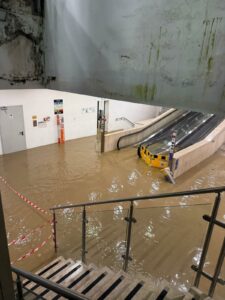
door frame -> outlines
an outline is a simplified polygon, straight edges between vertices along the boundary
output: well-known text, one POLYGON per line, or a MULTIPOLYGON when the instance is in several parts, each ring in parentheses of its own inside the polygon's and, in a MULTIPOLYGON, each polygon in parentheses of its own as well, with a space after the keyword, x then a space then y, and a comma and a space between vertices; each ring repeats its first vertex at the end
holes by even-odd
MULTIPOLYGON (((22 109, 23 121, 23 125, 24 131, 23 129, 25 144, 25 149, 19 151, 11 152, 12 153, 23 151, 27 149, 26 132, 25 127, 24 116, 24 112, 23 105, 2 105, 1 107, 0 105, 0 110, 4 110, 4 108, 13 107, 21 107, 22 109)), ((0 125, 0 148, 2 151, 2 155, 7 154, 11 154, 9 153, 4 153, 3 141, 2 136, 2 128, 0 125)))

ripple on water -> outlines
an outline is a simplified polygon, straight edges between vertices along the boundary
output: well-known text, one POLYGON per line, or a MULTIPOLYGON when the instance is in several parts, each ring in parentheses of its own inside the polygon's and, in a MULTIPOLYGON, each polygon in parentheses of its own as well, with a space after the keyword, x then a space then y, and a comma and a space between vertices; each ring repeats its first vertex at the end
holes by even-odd
POLYGON ((144 234, 144 237, 148 239, 152 239, 155 238, 154 227, 152 222, 151 220, 149 224, 146 228, 146 230, 144 234))
POLYGON ((114 193, 118 193, 119 191, 123 190, 124 187, 120 182, 118 178, 119 177, 113 177, 111 185, 108 189, 109 192, 114 193))
POLYGON ((128 184, 132 185, 134 186, 139 178, 141 177, 141 173, 137 170, 136 169, 132 171, 128 176, 128 184))
POLYGON ((102 193, 100 192, 93 192, 95 191, 91 192, 88 196, 89 202, 94 202, 102 199, 102 193))
POLYGON ((114 214, 113 212, 113 220, 123 220, 124 218, 123 211, 123 207, 120 205, 116 206, 115 206, 113 210, 114 214))
POLYGON ((88 218, 87 229, 87 237, 98 237, 100 233, 101 232, 103 227, 101 222, 95 217, 90 217, 88 218))
POLYGON ((159 191, 160 185, 160 184, 159 180, 156 180, 152 182, 150 190, 150 193, 154 193, 159 191))

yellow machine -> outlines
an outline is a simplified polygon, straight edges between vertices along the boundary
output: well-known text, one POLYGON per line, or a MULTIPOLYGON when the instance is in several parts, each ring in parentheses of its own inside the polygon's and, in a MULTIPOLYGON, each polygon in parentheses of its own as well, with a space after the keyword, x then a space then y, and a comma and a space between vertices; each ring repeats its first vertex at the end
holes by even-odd
POLYGON ((142 146, 138 149, 138 155, 144 160, 147 165, 158 168, 162 169, 168 167, 169 158, 168 155, 158 154, 152 154, 144 145, 140 145, 142 146))

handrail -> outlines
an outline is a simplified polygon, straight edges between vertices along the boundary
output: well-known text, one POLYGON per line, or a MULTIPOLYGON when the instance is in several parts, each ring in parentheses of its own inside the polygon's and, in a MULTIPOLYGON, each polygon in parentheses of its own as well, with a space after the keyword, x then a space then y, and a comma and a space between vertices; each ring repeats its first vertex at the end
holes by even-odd
POLYGON ((115 121, 126 121, 133 127, 135 127, 135 123, 134 123, 127 118, 125 117, 118 117, 120 118, 116 118, 115 121))
MULTIPOLYGON (((143 128, 138 131, 131 133, 128 134, 120 137, 117 142, 117 149, 119 150, 122 148, 119 145, 121 140, 122 140, 127 137, 133 136, 137 134, 141 133, 148 129, 154 125, 160 122, 162 120, 160 119, 156 120, 155 122, 148 125, 147 125, 143 128)), ((168 115, 170 115, 176 111, 178 110, 176 108, 175 110, 170 112, 168 115)))
POLYGON ((194 195, 206 194, 215 193, 220 193, 225 191, 225 186, 221 186, 221 187, 210 188, 194 190, 190 191, 184 191, 169 193, 165 193, 153 195, 140 196, 127 198, 115 199, 96 202, 85 202, 77 204, 74 204, 62 206, 56 206, 49 209, 53 211, 62 209, 73 208, 83 207, 99 205, 116 203, 127 202, 131 202, 145 200, 150 200, 167 198, 183 196, 194 195))
MULTIPOLYGON (((88 298, 83 295, 76 293, 78 292, 73 292, 69 289, 55 283, 47 279, 41 277, 37 275, 27 271, 22 270, 18 268, 11 266, 12 272, 13 272, 19 276, 23 277, 30 280, 31 281, 36 283, 43 287, 44 287, 68 299, 75 300, 88 300, 88 298)), ((22 284, 21 281, 20 284, 22 284)))
MULTIPOLYGON (((51 208, 53 216, 53 239, 56 253, 58 248, 57 244, 56 219, 56 210, 72 208, 76 208, 77 207, 82 208, 82 220, 81 227, 82 225, 81 236, 81 250, 82 262, 85 263, 86 261, 86 254, 88 253, 86 239, 86 225, 88 222, 86 207, 91 206, 116 203, 126 202, 130 202, 130 207, 128 211, 128 216, 123 220, 127 222, 126 239, 126 245, 125 254, 121 255, 124 260, 123 270, 127 272, 129 261, 133 259, 130 255, 131 245, 132 229, 133 223, 136 223, 137 221, 134 216, 134 201, 149 200, 168 198, 184 196, 196 195, 211 194, 216 194, 216 196, 213 204, 212 215, 205 218, 202 218, 209 222, 208 230, 206 236, 201 257, 200 262, 197 268, 197 273, 194 285, 198 287, 201 276, 208 276, 203 269, 211 238, 213 230, 214 225, 224 227, 225 225, 217 220, 216 219, 221 199, 221 193, 225 191, 225 186, 220 186, 222 187, 209 188, 194 190, 158 194, 154 195, 149 195, 137 197, 133 197, 120 199, 116 199, 89 203, 90 202, 85 202, 73 205, 60 206, 56 206, 51 208)), ((223 263, 225 252, 225 237, 224 242, 218 260, 216 267, 215 274, 211 276, 212 280, 211 287, 210 285, 209 295, 212 296, 215 290, 215 288, 218 282, 221 283, 219 276, 221 268, 223 263)))

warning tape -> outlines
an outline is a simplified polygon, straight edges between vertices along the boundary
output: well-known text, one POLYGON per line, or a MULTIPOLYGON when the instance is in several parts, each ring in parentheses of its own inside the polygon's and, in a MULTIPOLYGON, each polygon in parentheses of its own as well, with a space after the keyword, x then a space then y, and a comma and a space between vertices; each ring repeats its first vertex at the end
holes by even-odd
POLYGON ((38 205, 31 201, 26 197, 22 194, 18 192, 12 187, 11 187, 5 179, 1 176, 0 175, 0 180, 13 192, 21 199, 33 208, 36 209, 41 212, 45 214, 49 215, 49 212, 44 209, 39 207, 38 205))
MULTIPOLYGON (((45 224, 40 226, 39 226, 29 232, 28 234, 20 236, 19 238, 15 239, 8 243, 8 247, 12 245, 18 244, 17 243, 25 240, 33 233, 38 231, 43 228, 47 226, 49 224, 45 224)), ((48 222, 49 223, 52 221, 48 222)))
POLYGON ((19 262, 29 257, 34 254, 46 245, 48 241, 52 238, 52 235, 49 236, 49 237, 36 247, 32 249, 28 252, 14 261, 10 263, 12 264, 12 265, 16 263, 17 262, 19 262))

